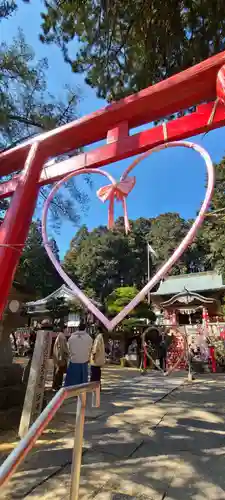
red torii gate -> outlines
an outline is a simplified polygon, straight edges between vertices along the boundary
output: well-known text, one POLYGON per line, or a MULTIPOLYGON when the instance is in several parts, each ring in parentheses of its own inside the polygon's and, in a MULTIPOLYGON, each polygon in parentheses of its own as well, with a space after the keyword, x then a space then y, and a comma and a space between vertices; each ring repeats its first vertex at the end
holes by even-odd
POLYGON ((21 169, 20 175, 15 175, 12 180, 0 184, 0 198, 13 196, 0 230, 0 318, 2 316, 14 275, 27 235, 38 195, 39 187, 44 184, 52 183, 63 177, 68 173, 86 167, 99 167, 146 151, 166 141, 179 140, 205 132, 225 125, 225 105, 218 99, 217 90, 217 75, 225 63, 225 51, 193 67, 124 99, 110 105, 94 113, 31 139, 11 149, 4 151, 0 154, 0 176, 6 175, 21 169), (130 136, 128 131, 138 126, 161 119, 179 111, 188 109, 193 106, 197 106, 196 111, 180 118, 130 136), (106 144, 90 151, 60 162, 55 165, 43 167, 49 158, 57 156, 98 141, 106 138, 106 144))

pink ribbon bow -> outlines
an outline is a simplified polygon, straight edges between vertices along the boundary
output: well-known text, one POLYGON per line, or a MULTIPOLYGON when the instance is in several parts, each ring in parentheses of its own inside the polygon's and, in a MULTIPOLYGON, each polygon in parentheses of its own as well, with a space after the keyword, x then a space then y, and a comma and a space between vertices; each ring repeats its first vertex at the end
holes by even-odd
POLYGON ((123 206, 124 214, 124 219, 125 231, 127 235, 130 230, 130 226, 127 211, 126 198, 135 185, 136 179, 135 177, 127 177, 127 178, 117 183, 108 185, 101 188, 97 191, 97 195, 100 200, 104 203, 109 199, 108 222, 108 228, 111 229, 114 225, 114 200, 121 201, 123 206))

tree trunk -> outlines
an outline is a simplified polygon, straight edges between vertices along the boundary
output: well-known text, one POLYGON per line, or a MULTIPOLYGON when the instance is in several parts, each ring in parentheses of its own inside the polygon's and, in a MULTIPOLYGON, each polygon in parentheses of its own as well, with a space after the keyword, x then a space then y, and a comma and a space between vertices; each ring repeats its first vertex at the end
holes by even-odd
POLYGON ((4 318, 0 323, 0 367, 3 365, 9 365, 13 363, 12 349, 11 345, 9 332, 4 328, 4 318))
POLYGON ((20 414, 24 398, 25 391, 22 382, 22 377, 23 369, 19 364, 13 363, 12 351, 9 333, 10 333, 4 326, 4 318, 0 323, 0 428, 10 428, 12 425, 12 415, 19 423, 20 414))

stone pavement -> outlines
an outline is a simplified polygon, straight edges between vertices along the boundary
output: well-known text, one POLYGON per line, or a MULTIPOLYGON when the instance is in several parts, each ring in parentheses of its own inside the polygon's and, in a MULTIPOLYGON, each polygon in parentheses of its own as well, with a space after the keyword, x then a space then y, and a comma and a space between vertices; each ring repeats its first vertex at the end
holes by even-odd
MULTIPOLYGON (((117 377, 117 372, 108 370, 108 380, 103 385, 101 409, 91 409, 88 403, 82 464, 80 494, 80 500, 165 500, 225 500, 225 433, 224 420, 225 410, 224 387, 224 376, 206 376, 190 385, 183 385, 183 377, 177 374, 164 379, 160 374, 140 376, 135 373, 124 371, 125 376, 117 377)), ((10 500, 18 498, 53 500, 68 499, 73 438, 75 403, 68 400, 55 419, 39 441, 35 450, 28 456, 24 465, 1 493, 0 499, 10 500)))

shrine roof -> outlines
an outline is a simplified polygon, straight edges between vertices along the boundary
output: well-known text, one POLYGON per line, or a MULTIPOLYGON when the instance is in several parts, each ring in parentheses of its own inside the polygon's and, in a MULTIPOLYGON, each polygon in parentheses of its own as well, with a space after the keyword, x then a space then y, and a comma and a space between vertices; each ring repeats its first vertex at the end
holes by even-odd
MULTIPOLYGON (((60 288, 56 290, 49 295, 41 299, 34 301, 27 302, 26 305, 28 308, 32 307, 37 308, 46 306, 47 302, 52 299, 57 299, 62 298, 67 302, 73 301, 75 298, 74 294, 67 286, 63 284, 60 288)), ((94 304, 98 307, 102 306, 101 305, 101 304, 93 299, 91 299, 94 304)))
POLYGON ((195 292, 214 291, 222 289, 225 289, 225 285, 223 283, 223 279, 221 275, 213 271, 205 272, 185 274, 174 276, 169 277, 162 282, 161 283, 157 291, 150 294, 153 296, 159 296, 174 295, 183 292, 185 288, 191 291, 195 292))
POLYGON ((183 292, 178 293, 162 303, 161 305, 164 307, 172 305, 176 303, 180 303, 184 305, 187 305, 195 302, 203 304, 211 304, 217 300, 213 298, 208 298, 203 296, 196 292, 192 292, 184 288, 183 292))
POLYGON ((72 292, 67 286, 63 284, 60 288, 56 290, 47 296, 41 299, 35 301, 31 301, 26 303, 27 306, 37 306, 46 304, 49 301, 47 300, 53 299, 64 298, 65 300, 69 300, 74 298, 74 294, 72 292))

